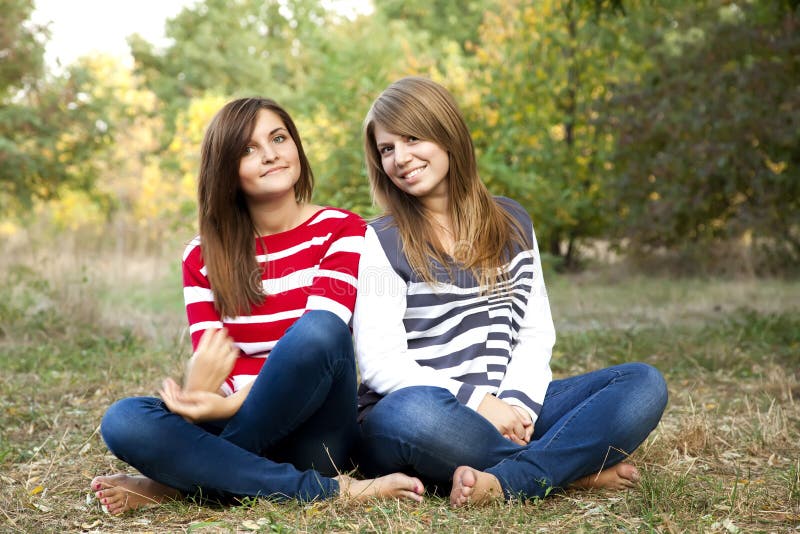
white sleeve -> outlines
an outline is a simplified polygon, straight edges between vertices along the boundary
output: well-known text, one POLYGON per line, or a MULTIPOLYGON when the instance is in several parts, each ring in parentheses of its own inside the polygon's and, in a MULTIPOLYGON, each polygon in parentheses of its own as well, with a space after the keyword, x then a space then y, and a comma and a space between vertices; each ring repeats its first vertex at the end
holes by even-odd
POLYGON ((532 232, 532 240, 534 260, 532 285, 520 329, 518 342, 511 352, 511 358, 500 386, 497 396, 509 404, 522 407, 530 414, 533 422, 538 418, 548 386, 552 379, 550 360, 555 340, 555 331, 550 310, 548 298, 542 274, 542 266, 535 234, 532 232))
POLYGON ((403 321, 406 309, 407 284, 392 267, 373 228, 367 227, 364 248, 359 267, 359 284, 353 320, 355 351, 362 382, 378 394, 385 395, 405 387, 422 385, 446 388, 464 404, 476 409, 483 396, 471 385, 454 380, 431 368, 419 365, 408 352, 407 335, 403 321), (471 397, 478 397, 477 402, 471 397))

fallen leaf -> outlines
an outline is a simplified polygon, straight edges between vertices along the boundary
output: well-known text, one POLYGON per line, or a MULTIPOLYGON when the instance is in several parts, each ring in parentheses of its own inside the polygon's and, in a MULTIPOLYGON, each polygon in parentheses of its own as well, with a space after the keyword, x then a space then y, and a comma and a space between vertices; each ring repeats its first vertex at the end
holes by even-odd
POLYGON ((250 520, 246 520, 241 523, 242 527, 248 530, 253 531, 257 531, 261 529, 260 525, 259 525, 254 521, 250 520))

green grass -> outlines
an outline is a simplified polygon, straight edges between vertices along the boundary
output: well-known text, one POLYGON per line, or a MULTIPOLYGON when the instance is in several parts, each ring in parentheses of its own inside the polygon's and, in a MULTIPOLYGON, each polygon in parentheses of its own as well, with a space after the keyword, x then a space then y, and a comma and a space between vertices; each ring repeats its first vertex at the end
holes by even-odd
POLYGON ((671 397, 661 425, 631 459, 644 475, 640 487, 628 493, 561 491, 543 500, 497 504, 483 509, 450 509, 446 501, 431 496, 421 505, 393 502, 299 504, 249 500, 238 506, 217 507, 177 501, 117 518, 103 515, 88 496, 88 483, 94 475, 129 469, 109 454, 96 431, 105 408, 117 398, 140 394, 153 395, 164 375, 178 376, 188 352, 178 275, 173 258, 143 261, 139 267, 113 261, 102 264, 77 262, 54 278, 30 268, 24 259, 0 268, 0 532, 492 532, 596 532, 788 532, 800 529, 800 291, 793 283, 774 280, 674 280, 607 273, 550 277, 548 286, 559 337, 552 364, 557 377, 627 361, 644 361, 656 365, 667 377, 671 397))

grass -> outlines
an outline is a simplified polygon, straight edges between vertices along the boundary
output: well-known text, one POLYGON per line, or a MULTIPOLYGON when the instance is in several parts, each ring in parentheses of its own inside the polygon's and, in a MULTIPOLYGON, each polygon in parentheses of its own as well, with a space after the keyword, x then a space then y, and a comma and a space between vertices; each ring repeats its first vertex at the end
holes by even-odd
POLYGON ((112 401, 124 396, 153 394, 164 375, 178 376, 188 352, 176 259, 181 249, 167 259, 140 254, 77 253, 77 246, 59 251, 59 262, 45 262, 40 250, 4 254, 0 266, 0 531, 5 532, 468 532, 594 532, 796 532, 800 527, 800 292, 795 282, 771 280, 671 280, 606 272, 550 277, 548 286, 559 337, 552 364, 557 377, 626 361, 640 360, 654 364, 664 372, 670 388, 670 402, 661 424, 631 459, 644 475, 639 488, 628 492, 565 492, 540 501, 499 504, 483 509, 451 510, 444 500, 432 497, 420 506, 397 502, 284 504, 252 499, 231 507, 216 507, 178 501, 117 518, 104 515, 87 495, 92 476, 128 469, 109 454, 96 431, 102 414, 112 401))

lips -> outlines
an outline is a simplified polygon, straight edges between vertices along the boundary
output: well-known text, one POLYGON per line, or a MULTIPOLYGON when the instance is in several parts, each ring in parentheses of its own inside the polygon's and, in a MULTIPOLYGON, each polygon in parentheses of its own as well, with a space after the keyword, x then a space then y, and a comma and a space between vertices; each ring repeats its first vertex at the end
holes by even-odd
POLYGON ((411 180, 417 176, 423 171, 427 168, 427 165, 423 165, 423 166, 413 169, 401 175, 401 178, 405 180, 411 180))
POLYGON ((264 173, 259 176, 261 177, 265 177, 285 170, 289 167, 274 167, 269 169, 264 173))

